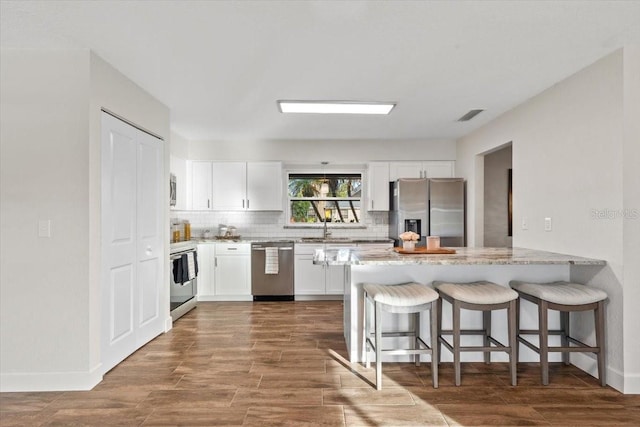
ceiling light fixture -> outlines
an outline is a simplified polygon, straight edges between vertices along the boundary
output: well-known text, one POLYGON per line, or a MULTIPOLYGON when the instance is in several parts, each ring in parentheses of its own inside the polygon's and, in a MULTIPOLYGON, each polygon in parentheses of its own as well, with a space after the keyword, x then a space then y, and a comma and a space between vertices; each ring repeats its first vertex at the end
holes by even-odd
POLYGON ((304 113, 327 114, 375 114, 384 115, 390 113, 396 104, 388 102, 369 102, 347 101, 305 101, 283 100, 277 100, 278 106, 281 113, 304 113))

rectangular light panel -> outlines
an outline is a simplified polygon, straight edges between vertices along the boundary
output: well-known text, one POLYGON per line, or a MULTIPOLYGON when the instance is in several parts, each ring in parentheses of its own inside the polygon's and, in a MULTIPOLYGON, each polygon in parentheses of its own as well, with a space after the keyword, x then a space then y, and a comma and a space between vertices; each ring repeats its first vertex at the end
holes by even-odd
POLYGON ((389 114, 396 104, 394 103, 372 102, 336 101, 293 101, 279 100, 278 103, 279 108, 282 113, 304 113, 327 114, 377 114, 382 115, 389 114))

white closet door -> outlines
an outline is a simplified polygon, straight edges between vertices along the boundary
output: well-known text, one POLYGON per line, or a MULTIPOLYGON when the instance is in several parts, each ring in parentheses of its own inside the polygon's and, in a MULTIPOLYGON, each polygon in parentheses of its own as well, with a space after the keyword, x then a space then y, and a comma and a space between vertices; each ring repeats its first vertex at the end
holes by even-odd
POLYGON ((160 314, 160 298, 163 280, 163 269, 161 225, 162 211, 162 165, 161 161, 162 142, 135 128, 103 112, 102 123, 102 288, 101 296, 102 314, 101 360, 103 373, 108 371, 150 339, 162 332, 162 320, 160 314))
POLYGON ((163 268, 163 262, 162 209, 167 207, 163 202, 163 183, 162 142, 148 134, 138 131, 137 158, 137 255, 138 299, 137 326, 138 331, 136 343, 139 348, 163 331, 163 321, 160 310, 162 289, 169 286, 164 283, 163 268))

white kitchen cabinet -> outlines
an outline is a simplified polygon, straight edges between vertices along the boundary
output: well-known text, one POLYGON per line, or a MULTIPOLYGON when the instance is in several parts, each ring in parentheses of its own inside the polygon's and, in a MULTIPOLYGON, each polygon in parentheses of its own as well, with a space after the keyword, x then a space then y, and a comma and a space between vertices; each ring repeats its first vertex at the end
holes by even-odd
POLYGON ((370 162, 368 165, 368 180, 367 184, 368 192, 368 211, 389 211, 389 185, 390 179, 389 166, 389 162, 370 162))
POLYGON ((313 255, 303 254, 297 254, 293 256, 295 260, 294 271, 294 291, 295 295, 325 295, 325 266, 316 264, 313 263, 313 255))
POLYGON ((192 194, 191 201, 191 208, 194 210, 208 210, 212 209, 213 190, 212 183, 212 163, 208 161, 191 161, 191 190, 192 194))
POLYGON ((283 211, 283 199, 282 166, 281 162, 249 162, 247 165, 247 198, 246 209, 254 211, 283 211))
POLYGON ((390 181, 394 181, 400 178, 447 178, 454 177, 454 161, 402 161, 400 162, 390 162, 390 169, 389 173, 390 177, 390 181))
POLYGON ((294 257, 295 261, 294 274, 294 292, 297 298, 300 296, 342 296, 344 292, 345 269, 344 266, 330 266, 313 263, 313 256, 316 250, 320 250, 325 249, 329 250, 343 247, 347 248, 356 246, 351 244, 338 245, 334 244, 328 245, 308 244, 296 244, 294 257))
POLYGON ((400 178, 422 178, 423 167, 422 162, 410 162, 391 162, 389 166, 390 166, 390 181, 394 181, 400 178))
POLYGON ((454 177, 455 171, 455 161, 429 161, 423 163, 424 173, 424 177, 429 178, 450 178, 454 177))
POLYGON ((197 296, 199 301, 206 301, 215 296, 215 244, 211 243, 197 244, 199 273, 197 279, 197 296))
POLYGON ((282 162, 227 162, 193 161, 190 164, 191 174, 191 209, 196 210, 239 211, 247 210, 258 211, 279 211, 283 210, 282 183, 282 162))
POLYGON ((328 295, 344 295, 345 275, 345 266, 327 266, 325 270, 325 293, 328 295))
POLYGON ((213 197, 212 210, 232 211, 244 210, 246 202, 246 189, 247 183, 246 162, 212 162, 212 175, 213 197))
POLYGON ((224 299, 233 300, 252 300, 251 291, 251 255, 249 243, 217 243, 215 251, 215 294, 218 300, 224 299))

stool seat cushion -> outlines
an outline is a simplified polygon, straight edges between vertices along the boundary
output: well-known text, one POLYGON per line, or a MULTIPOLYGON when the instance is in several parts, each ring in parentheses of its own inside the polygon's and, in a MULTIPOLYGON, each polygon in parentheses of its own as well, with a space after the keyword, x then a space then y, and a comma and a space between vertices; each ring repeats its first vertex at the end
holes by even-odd
POLYGON ((511 281, 510 286, 518 291, 552 303, 564 305, 580 305, 593 303, 607 299, 607 294, 602 290, 586 286, 581 284, 562 281, 546 283, 533 283, 522 281, 511 281))
POLYGON ((375 301, 392 306, 396 306, 407 307, 430 303, 438 299, 439 295, 431 287, 417 283, 407 283, 405 284, 392 285, 370 284, 364 284, 363 288, 368 295, 375 301))
POLYGON ((510 288, 486 281, 481 281, 466 283, 455 283, 440 281, 434 281, 433 286, 440 292, 456 300, 472 304, 499 304, 511 301, 517 299, 518 294, 510 288))

